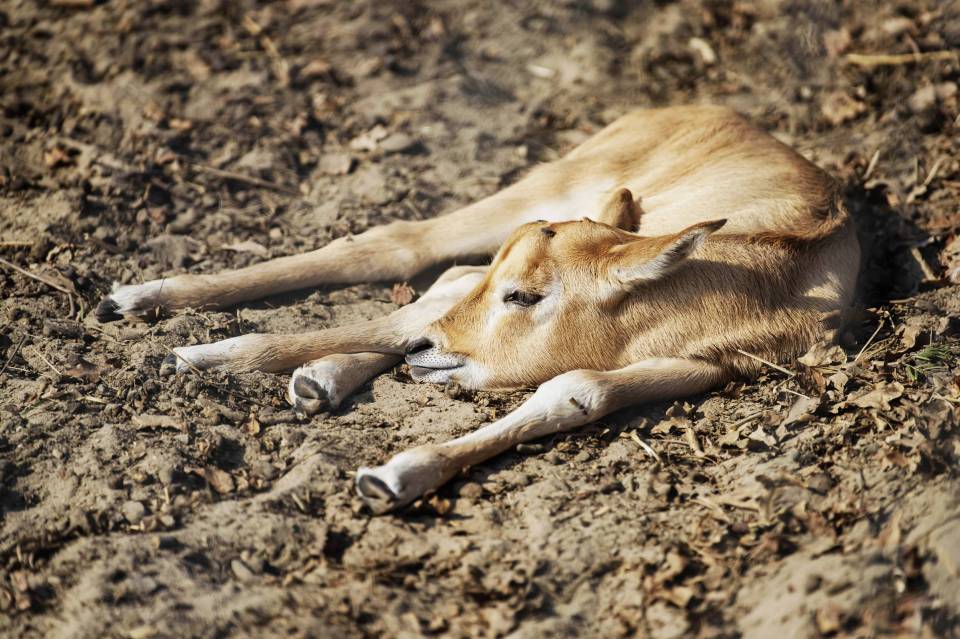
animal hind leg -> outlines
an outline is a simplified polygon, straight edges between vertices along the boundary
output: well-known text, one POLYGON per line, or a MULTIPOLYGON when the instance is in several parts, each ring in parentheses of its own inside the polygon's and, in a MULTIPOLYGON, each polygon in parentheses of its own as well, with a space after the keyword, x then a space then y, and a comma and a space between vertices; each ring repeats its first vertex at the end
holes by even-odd
POLYGON ((338 238, 321 248, 307 253, 273 259, 244 268, 215 274, 181 275, 125 286, 117 286, 97 308, 97 317, 102 321, 116 319, 125 314, 145 314, 153 311, 184 308, 217 309, 279 293, 323 285, 408 279, 428 267, 446 261, 493 254, 512 231, 524 223, 540 219, 557 222, 596 214, 615 183, 595 161, 561 160, 534 169, 523 179, 498 193, 449 214, 422 221, 402 221, 371 229, 358 235, 338 238))

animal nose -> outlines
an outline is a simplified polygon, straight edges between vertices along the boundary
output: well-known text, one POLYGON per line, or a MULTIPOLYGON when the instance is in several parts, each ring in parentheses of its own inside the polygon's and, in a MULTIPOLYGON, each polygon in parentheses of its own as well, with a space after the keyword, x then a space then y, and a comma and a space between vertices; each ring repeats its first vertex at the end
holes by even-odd
POLYGON ((406 355, 411 355, 419 353, 434 347, 432 341, 424 337, 416 340, 407 347, 406 355))

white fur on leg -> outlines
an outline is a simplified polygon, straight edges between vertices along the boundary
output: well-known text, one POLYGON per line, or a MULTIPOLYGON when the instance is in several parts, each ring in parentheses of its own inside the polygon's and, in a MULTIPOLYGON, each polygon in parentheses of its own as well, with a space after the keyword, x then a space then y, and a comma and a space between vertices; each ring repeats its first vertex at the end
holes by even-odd
POLYGON ((600 417, 605 412, 606 402, 601 374, 589 371, 571 371, 546 382, 518 409, 499 420, 467 435, 437 446, 423 446, 399 453, 383 465, 373 468, 362 467, 358 470, 355 486, 358 494, 377 515, 407 505, 422 495, 443 485, 462 468, 489 458, 519 443, 582 425, 600 417))
POLYGON ((219 367, 228 367, 237 360, 244 350, 263 337, 259 334, 248 334, 212 343, 173 348, 176 360, 175 365, 178 373, 194 368, 202 370, 219 367))
POLYGON ((115 283, 111 293, 99 306, 97 310, 97 316, 102 321, 107 321, 128 314, 145 314, 161 305, 161 294, 164 288, 173 285, 169 279, 158 279, 135 285, 120 285, 115 283))
POLYGON ((441 446, 422 446, 397 454, 386 464, 374 468, 362 467, 358 469, 355 486, 358 494, 375 514, 382 514, 408 504, 427 492, 440 486, 453 477, 461 468, 457 460, 444 455, 441 446))

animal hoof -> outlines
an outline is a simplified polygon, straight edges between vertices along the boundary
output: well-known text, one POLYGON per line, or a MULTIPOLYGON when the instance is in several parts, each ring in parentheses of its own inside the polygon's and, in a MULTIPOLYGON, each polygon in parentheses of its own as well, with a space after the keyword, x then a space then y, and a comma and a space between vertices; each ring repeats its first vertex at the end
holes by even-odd
POLYGON ((178 372, 178 366, 177 368, 178 361, 176 357, 173 353, 169 353, 162 361, 159 372, 162 377, 170 376, 178 372))
POLYGON ((320 383, 313 379, 304 375, 296 375, 292 381, 291 400, 296 410, 310 416, 331 409, 328 391, 322 387, 320 383))
POLYGON ((169 291, 164 292, 164 280, 154 280, 143 284, 121 285, 115 284, 111 292, 98 306, 95 312, 97 319, 102 322, 116 321, 126 315, 148 316, 158 312, 165 306, 163 302, 164 297, 169 291))
POLYGON ((107 297, 100 302, 96 309, 95 314, 96 317, 99 322, 110 322, 122 319, 122 315, 118 311, 120 307, 119 304, 110 297, 107 297))
POLYGON ((355 485, 357 493, 375 514, 380 514, 390 511, 398 505, 400 499, 387 484, 367 469, 362 469, 358 472, 355 485))

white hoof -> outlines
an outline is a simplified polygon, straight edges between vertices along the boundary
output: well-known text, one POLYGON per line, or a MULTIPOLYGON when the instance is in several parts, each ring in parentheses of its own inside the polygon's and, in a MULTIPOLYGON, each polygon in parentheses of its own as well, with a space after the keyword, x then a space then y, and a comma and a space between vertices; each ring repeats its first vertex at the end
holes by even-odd
POLYGON ((456 474, 460 469, 441 453, 441 449, 436 446, 422 446, 401 453, 393 457, 388 463, 374 468, 362 467, 357 471, 355 486, 357 493, 375 514, 382 514, 406 505, 430 491, 439 488, 456 474))
POLYGON ((143 315, 161 306, 161 293, 165 280, 160 279, 147 282, 142 284, 121 286, 115 283, 112 291, 98 306, 96 310, 97 319, 102 322, 111 321, 119 319, 124 315, 143 315))
POLYGON ((333 362, 320 360, 300 367, 292 374, 288 387, 288 401, 298 411, 310 416, 337 408, 344 398, 344 394, 339 391, 338 377, 340 373, 339 367, 333 362))

